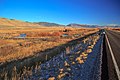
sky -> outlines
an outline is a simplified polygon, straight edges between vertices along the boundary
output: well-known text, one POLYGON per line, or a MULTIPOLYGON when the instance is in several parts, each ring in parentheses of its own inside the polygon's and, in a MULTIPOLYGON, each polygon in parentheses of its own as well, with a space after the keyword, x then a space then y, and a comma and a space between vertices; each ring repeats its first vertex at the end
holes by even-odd
POLYGON ((120 26, 120 0, 0 0, 0 17, 8 18, 12 19, 16 19, 25 21, 34 22, 52 22, 62 24, 66 24, 64 25, 71 23, 88 24, 104 25, 113 24, 119 24, 120 26))

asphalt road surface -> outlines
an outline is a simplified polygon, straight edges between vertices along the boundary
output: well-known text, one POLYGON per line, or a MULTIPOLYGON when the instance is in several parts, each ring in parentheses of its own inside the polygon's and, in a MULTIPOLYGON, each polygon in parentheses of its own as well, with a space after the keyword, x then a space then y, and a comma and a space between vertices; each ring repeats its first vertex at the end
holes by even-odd
POLYGON ((105 31, 106 33, 107 38, 105 38, 105 42, 106 52, 107 63, 105 64, 107 64, 107 68, 109 69, 105 70, 108 72, 108 76, 107 74, 108 78, 107 76, 108 80, 119 80, 118 77, 119 75, 120 77, 120 74, 118 74, 120 69, 120 32, 113 31, 107 30, 105 31), (113 57, 114 56, 115 61, 114 62, 113 57), (113 54, 113 55, 110 53, 114 53, 113 54), (116 67, 117 65, 118 69, 116 67), (111 51, 110 49, 111 46, 111 51), (116 61, 116 65, 115 63, 116 61))

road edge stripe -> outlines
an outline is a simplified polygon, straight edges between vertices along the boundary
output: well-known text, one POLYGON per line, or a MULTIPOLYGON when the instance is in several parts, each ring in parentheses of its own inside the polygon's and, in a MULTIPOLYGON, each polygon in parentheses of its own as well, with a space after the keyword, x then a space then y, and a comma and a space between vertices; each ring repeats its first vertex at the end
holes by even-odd
POLYGON ((118 78, 118 80, 120 80, 120 70, 119 69, 116 61, 111 47, 108 39, 107 35, 105 35, 108 45, 112 58, 115 68, 118 78))

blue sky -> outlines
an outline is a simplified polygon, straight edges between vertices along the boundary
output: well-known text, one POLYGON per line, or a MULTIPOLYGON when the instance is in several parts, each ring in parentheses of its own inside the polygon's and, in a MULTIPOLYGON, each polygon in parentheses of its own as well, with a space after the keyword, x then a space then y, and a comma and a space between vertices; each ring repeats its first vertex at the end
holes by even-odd
POLYGON ((26 21, 35 22, 42 22, 40 21, 49 22, 53 22, 63 24, 75 23, 86 24, 97 24, 101 25, 114 24, 120 24, 120 0, 0 0, 0 17, 10 18, 15 19, 26 21))

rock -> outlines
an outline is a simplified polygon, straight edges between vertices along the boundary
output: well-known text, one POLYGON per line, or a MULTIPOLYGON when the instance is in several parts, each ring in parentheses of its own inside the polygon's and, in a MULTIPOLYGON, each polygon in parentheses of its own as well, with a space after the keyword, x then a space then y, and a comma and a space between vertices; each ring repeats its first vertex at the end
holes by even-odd
POLYGON ((60 73, 63 73, 64 69, 59 69, 60 73))
POLYGON ((87 59, 87 57, 83 57, 83 59, 87 59))
POLYGON ((69 68, 67 68, 67 71, 71 71, 71 69, 69 68))
POLYGON ((75 63, 76 62, 72 62, 73 66, 75 63))

